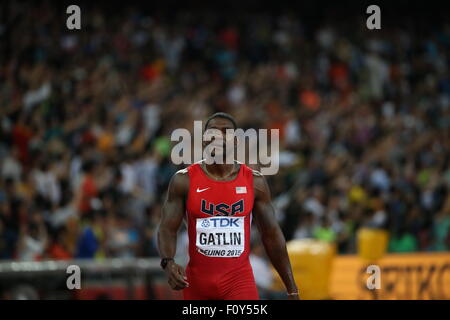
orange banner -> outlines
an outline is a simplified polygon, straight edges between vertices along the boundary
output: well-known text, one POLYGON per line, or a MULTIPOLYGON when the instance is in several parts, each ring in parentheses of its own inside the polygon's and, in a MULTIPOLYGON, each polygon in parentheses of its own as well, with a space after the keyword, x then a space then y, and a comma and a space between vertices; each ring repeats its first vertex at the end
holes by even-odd
POLYGON ((402 299, 407 300, 450 299, 450 252, 444 253, 391 254, 390 254, 373 263, 368 263, 356 255, 346 256, 336 256, 333 260, 332 274, 330 280, 330 299, 346 300, 351 299, 360 300, 381 299, 385 300, 402 299), (368 289, 367 282, 373 274, 367 272, 367 267, 372 264, 379 266, 380 274, 380 289, 368 289))

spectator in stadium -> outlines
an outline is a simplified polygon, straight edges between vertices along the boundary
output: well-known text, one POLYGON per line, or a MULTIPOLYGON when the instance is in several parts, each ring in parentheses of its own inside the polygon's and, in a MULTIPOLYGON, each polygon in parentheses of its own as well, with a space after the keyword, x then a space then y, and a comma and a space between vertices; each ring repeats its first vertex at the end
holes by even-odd
POLYGON ((17 248, 17 254, 18 260, 25 261, 34 261, 41 260, 45 253, 47 247, 48 241, 48 237, 47 230, 44 223, 41 213, 34 213, 29 223, 21 225, 19 236, 17 248))

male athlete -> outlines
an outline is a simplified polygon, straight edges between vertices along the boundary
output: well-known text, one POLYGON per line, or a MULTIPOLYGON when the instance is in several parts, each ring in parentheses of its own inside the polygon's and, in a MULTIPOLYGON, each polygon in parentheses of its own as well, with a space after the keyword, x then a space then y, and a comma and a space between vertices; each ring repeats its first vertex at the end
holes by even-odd
MULTIPOLYGON (((170 181, 167 198, 163 206, 161 220, 158 232, 158 242, 161 259, 161 267, 165 270, 170 287, 175 290, 183 290, 185 300, 255 300, 259 299, 252 269, 249 260, 251 223, 253 218, 259 230, 264 247, 272 263, 286 286, 288 299, 295 300, 299 299, 297 288, 292 272, 284 237, 274 215, 269 188, 264 177, 260 173, 237 161, 226 161, 227 156, 224 152, 223 164, 216 163, 208 164, 203 160, 177 172, 170 181), (177 233, 184 218, 186 220, 189 240, 189 260, 186 271, 174 261, 177 233)), ((237 129, 236 123, 233 117, 225 113, 217 113, 208 118, 205 124, 205 134, 214 129, 221 131, 221 139, 216 138, 211 143, 225 150, 225 142, 231 139, 235 143, 234 136, 226 135, 226 129, 237 129)))

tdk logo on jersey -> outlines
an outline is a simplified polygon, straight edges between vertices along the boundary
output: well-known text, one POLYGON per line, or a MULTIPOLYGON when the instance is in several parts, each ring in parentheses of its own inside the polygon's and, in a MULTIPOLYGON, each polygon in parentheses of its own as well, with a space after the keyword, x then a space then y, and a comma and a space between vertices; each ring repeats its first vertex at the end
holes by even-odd
POLYGON ((203 220, 201 224, 201 226, 206 228, 210 226, 210 222, 207 220, 203 220))
POLYGON ((202 227, 206 228, 211 226, 212 227, 216 228, 233 227, 239 227, 239 226, 238 222, 240 218, 227 218, 223 217, 225 218, 206 218, 209 220, 203 220, 201 224, 202 227))
POLYGON ((206 214, 211 215, 220 215, 225 216, 236 215, 236 214, 244 212, 244 200, 242 199, 232 204, 231 206, 224 203, 221 203, 216 205, 212 203, 207 203, 207 201, 203 199, 202 198, 201 205, 201 211, 206 214))

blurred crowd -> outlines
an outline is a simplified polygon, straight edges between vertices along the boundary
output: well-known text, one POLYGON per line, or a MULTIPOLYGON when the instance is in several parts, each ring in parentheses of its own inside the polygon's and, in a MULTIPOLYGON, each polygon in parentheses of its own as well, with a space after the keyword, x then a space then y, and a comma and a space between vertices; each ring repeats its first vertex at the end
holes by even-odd
MULTIPOLYGON (((389 252, 450 251, 450 25, 436 23, 427 30, 417 30, 412 22, 369 32, 357 17, 326 21, 312 28, 292 11, 275 15, 242 12, 227 18, 217 13, 178 12, 173 14, 148 13, 133 7, 116 11, 94 6, 82 11, 82 29, 69 31, 65 26, 66 13, 44 1, 35 3, 2 3, 3 18, 0 26, 0 259, 31 260, 53 259, 157 256, 155 233, 169 179, 180 168, 170 161, 171 146, 170 135, 175 128, 192 129, 194 120, 203 120, 214 112, 223 111, 232 114, 242 128, 280 129, 280 172, 267 177, 280 223, 287 240, 313 238, 336 243, 340 253, 356 253, 356 233, 360 227, 381 228, 389 230, 389 252)), ((186 235, 181 233, 179 247, 185 247, 186 235)))

